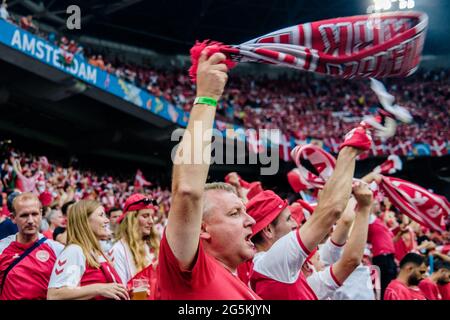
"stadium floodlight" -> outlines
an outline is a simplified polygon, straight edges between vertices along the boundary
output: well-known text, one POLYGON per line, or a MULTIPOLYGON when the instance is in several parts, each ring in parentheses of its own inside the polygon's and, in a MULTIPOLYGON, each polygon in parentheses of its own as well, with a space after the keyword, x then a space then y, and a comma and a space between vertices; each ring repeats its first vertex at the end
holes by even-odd
POLYGON ((375 12, 387 11, 392 9, 405 10, 413 9, 415 6, 415 1, 413 0, 373 0, 373 4, 369 5, 367 9, 367 13, 369 14, 375 12))

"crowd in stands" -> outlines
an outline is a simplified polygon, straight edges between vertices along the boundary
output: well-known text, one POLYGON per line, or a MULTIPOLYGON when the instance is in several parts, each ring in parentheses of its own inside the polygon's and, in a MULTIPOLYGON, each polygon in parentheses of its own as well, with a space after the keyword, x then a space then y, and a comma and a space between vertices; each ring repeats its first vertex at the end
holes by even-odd
MULTIPOLYGON (((369 186, 382 184, 383 177, 374 171, 359 179, 354 179, 356 158, 370 149, 373 142, 365 128, 350 121, 335 122, 331 112, 348 112, 349 118, 366 113, 376 103, 363 82, 325 81, 308 75, 272 80, 231 79, 225 91, 227 77, 223 54, 217 53, 200 62, 197 74, 197 96, 233 103, 233 120, 239 110, 245 114, 240 120, 244 125, 254 128, 269 126, 286 128, 291 134, 324 136, 324 132, 339 136, 341 143, 335 165, 323 187, 314 190, 316 203, 308 203, 298 195, 289 202, 270 190, 265 190, 259 181, 246 182, 236 172, 228 173, 223 182, 207 183, 210 159, 195 165, 181 160, 185 152, 191 155, 198 151, 195 140, 200 133, 205 145, 212 139, 211 129, 217 110, 201 101, 193 105, 188 125, 174 160, 171 191, 149 183, 138 169, 135 179, 124 180, 111 176, 60 165, 44 156, 29 155, 6 145, 0 155, 2 204, 0 227, 0 300, 37 299, 69 300, 80 299, 244 300, 276 299, 295 300, 450 300, 450 249, 449 226, 438 232, 413 221, 392 205, 380 189, 376 192, 369 186), (259 117, 251 113, 260 108, 265 111, 259 117), (352 134, 341 137, 353 128, 352 134), (302 114, 307 120, 298 121, 302 114)), ((448 127, 447 72, 416 75, 424 81, 411 79, 401 80, 390 86, 397 95, 398 102, 411 110, 416 118, 416 124, 399 131, 399 137, 428 139, 421 129, 440 135, 448 127)), ((187 78, 180 73, 172 79, 182 79, 183 97, 189 101, 195 91, 187 78)), ((165 89, 161 81, 173 76, 155 74, 154 87, 164 92, 178 87, 173 82, 165 89)), ((419 192, 410 202, 434 201, 445 207, 444 197, 428 198, 419 192)), ((448 218, 450 213, 437 205, 426 212, 448 218)), ((99 55, 92 62, 99 64, 99 55)))
MULTIPOLYGON (((294 74, 280 76, 274 79, 267 76, 234 76, 232 71, 228 87, 225 91, 218 112, 217 119, 255 129, 281 129, 283 133, 298 139, 313 138, 323 140, 336 153, 335 146, 342 142, 343 134, 356 125, 364 115, 376 114, 378 103, 376 96, 371 90, 369 80, 359 81, 347 81, 329 78, 321 78, 311 74, 298 72, 294 74)), ((384 155, 392 153, 405 156, 411 150, 414 143, 426 143, 432 145, 432 156, 447 154, 447 143, 450 139, 448 128, 450 124, 450 70, 420 71, 405 79, 386 79, 388 91, 396 97, 396 103, 408 109, 414 118, 414 122, 408 125, 400 124, 395 137, 385 141, 377 140, 378 150, 373 149, 373 155, 384 155)), ((40 34, 67 53, 65 57, 69 64, 74 54, 83 54, 89 63, 145 89, 156 96, 161 97, 185 111, 189 111, 194 100, 195 87, 190 80, 186 70, 179 69, 159 70, 150 66, 141 66, 121 61, 111 52, 105 52, 108 57, 89 48, 85 48, 64 36, 60 38, 55 33, 40 34)), ((31 16, 21 17, 18 23, 22 28, 35 32, 39 29, 33 24, 31 16)), ((9 16, 3 12, 1 16, 9 16)))
POLYGON ((131 195, 137 192, 145 193, 158 201, 159 206, 158 215, 163 226, 170 206, 170 191, 139 177, 143 177, 139 170, 136 179, 125 180, 109 175, 101 175, 91 171, 78 170, 72 167, 62 167, 61 165, 49 162, 45 156, 39 157, 17 151, 13 148, 9 148, 2 154, 1 177, 0 185, 3 199, 2 216, 9 216, 10 213, 6 204, 8 195, 14 192, 30 192, 39 196, 40 201, 45 209, 44 215, 48 215, 48 221, 44 223, 43 228, 50 227, 52 218, 60 216, 60 211, 64 204, 82 199, 93 200, 98 200, 108 213, 123 208, 126 199, 131 195))

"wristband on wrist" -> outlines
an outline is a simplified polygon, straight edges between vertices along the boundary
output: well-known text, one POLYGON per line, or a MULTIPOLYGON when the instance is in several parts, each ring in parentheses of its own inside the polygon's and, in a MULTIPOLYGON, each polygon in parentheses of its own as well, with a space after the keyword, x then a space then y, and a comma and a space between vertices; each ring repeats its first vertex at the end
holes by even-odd
POLYGON ((200 96, 201 97, 196 97, 194 101, 194 105, 199 104, 203 104, 212 106, 217 107, 218 103, 218 102, 216 99, 208 97, 204 97, 200 96))

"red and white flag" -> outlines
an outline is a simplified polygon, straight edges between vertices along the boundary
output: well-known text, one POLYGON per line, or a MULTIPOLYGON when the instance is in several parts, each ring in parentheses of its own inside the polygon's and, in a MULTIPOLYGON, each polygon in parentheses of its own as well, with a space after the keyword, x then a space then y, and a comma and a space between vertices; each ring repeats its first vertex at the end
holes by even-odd
POLYGON ((393 174, 398 171, 402 170, 402 162, 400 158, 396 155, 390 155, 386 161, 381 164, 381 165, 376 167, 373 171, 376 173, 383 174, 381 175, 389 174, 393 174))
POLYGON ((152 184, 152 183, 146 180, 141 170, 138 169, 136 173, 134 184, 135 187, 151 186, 152 184))
POLYGON ((256 154, 262 153, 265 149, 263 144, 264 140, 260 135, 259 132, 253 129, 247 129, 246 132, 248 144, 249 151, 256 154))
POLYGON ((287 161, 291 161, 290 160, 291 145, 289 137, 285 134, 281 134, 281 139, 279 143, 279 152, 280 158, 287 162, 287 161))
POLYGON ((393 146, 392 145, 391 149, 395 155, 403 156, 407 156, 408 154, 412 152, 413 148, 411 141, 407 140, 397 140, 393 146))
POLYGON ((325 138, 324 140, 324 144, 330 149, 331 153, 338 154, 339 150, 340 142, 335 138, 331 137, 329 138, 325 138))
POLYGON ((387 149, 386 145, 382 140, 378 139, 374 139, 371 148, 371 154, 376 157, 378 157, 382 156, 386 154, 386 149, 387 149))
POLYGON ((435 156, 440 157, 444 155, 447 155, 448 151, 447 150, 447 143, 445 140, 441 139, 437 140, 433 140, 430 146, 432 156, 435 156))

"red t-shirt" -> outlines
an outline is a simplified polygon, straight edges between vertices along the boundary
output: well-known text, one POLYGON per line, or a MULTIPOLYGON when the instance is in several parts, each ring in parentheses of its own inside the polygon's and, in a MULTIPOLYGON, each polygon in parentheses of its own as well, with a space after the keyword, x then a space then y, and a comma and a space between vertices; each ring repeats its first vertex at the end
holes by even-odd
POLYGON ((414 252, 415 251, 417 246, 416 242, 415 235, 412 231, 409 231, 409 241, 405 241, 405 239, 401 236, 398 241, 394 242, 395 252, 395 257, 397 261, 401 261, 406 254, 410 252, 414 252))
POLYGON ((368 231, 368 242, 372 244, 372 253, 374 257, 384 254, 395 254, 395 250, 393 240, 394 236, 392 232, 388 228, 379 218, 375 218, 373 222, 369 224, 368 231))
POLYGON ((442 298, 442 300, 450 300, 450 283, 448 283, 444 285, 438 285, 439 290, 442 298))
POLYGON ((430 300, 442 300, 442 297, 439 291, 439 289, 436 283, 434 283, 431 279, 427 278, 426 278, 419 283, 419 287, 422 292, 427 299, 430 300))
POLYGON ((53 231, 50 229, 49 229, 45 231, 44 230, 43 234, 45 237, 49 239, 53 239, 53 231))
MULTIPOLYGON (((36 248, 13 268, 8 274, 0 296, 0 300, 22 300, 47 299, 47 290, 51 273, 57 257, 64 248, 61 244, 51 240, 47 240, 36 248)), ((16 241, 16 235, 12 235, 0 241, 0 284, 3 278, 3 274, 10 264, 26 250, 35 243, 32 243, 24 245, 16 241)), ((39 240, 44 236, 39 235, 39 240)))
POLYGON ((426 298, 419 288, 415 287, 408 287, 401 282, 394 278, 390 283, 386 289, 384 296, 384 300, 426 300, 426 298))
POLYGON ((160 298, 163 300, 260 300, 260 298, 235 275, 234 275, 222 265, 214 258, 205 253, 200 240, 195 263, 191 270, 185 270, 181 269, 178 261, 174 255, 167 241, 164 232, 160 246, 158 273, 158 280, 160 292, 160 298))
POLYGON ((308 283, 305 276, 300 269, 310 253, 304 245, 300 238, 298 230, 295 230, 284 236, 275 242, 269 250, 265 252, 259 252, 253 259, 254 264, 250 279, 251 286, 260 297, 265 300, 317 300, 317 297, 313 290, 308 283))

